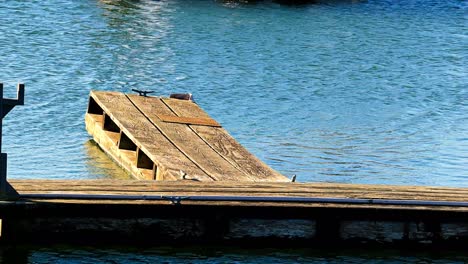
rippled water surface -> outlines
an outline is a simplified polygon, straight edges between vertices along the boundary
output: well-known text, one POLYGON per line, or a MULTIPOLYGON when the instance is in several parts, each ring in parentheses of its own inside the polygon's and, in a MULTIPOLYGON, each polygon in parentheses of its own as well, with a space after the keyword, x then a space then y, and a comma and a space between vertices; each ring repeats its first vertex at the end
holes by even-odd
POLYGON ((71 247, 56 245, 52 247, 30 247, 24 246, 0 250, 0 263, 35 263, 40 264, 57 263, 61 264, 70 263, 90 264, 101 263, 123 263, 128 264, 151 263, 191 263, 195 264, 204 263, 256 263, 260 264, 295 263, 341 264, 384 263, 398 264, 431 263, 441 264, 454 263, 465 263, 468 258, 466 252, 461 254, 453 251, 447 251, 427 253, 406 251, 357 249, 349 250, 331 250, 326 252, 315 249, 285 249, 278 251, 278 249, 252 249, 213 247, 187 247, 171 248, 167 247, 151 248, 138 248, 100 247, 96 248, 86 247, 71 247))
POLYGON ((90 140, 84 128, 84 114, 90 89, 129 92, 131 88, 150 89, 164 95, 174 92, 192 92, 199 104, 218 120, 245 146, 274 168, 288 176, 297 174, 300 181, 312 181, 459 186, 468 186, 468 151, 467 2, 458 0, 436 1, 323 1, 316 4, 288 6, 267 2, 252 4, 225 3, 213 1, 136 1, 57 0, 53 1, 5 1, 0 4, 0 78, 9 94, 14 95, 14 85, 18 80, 27 84, 26 106, 16 108, 6 117, 4 133, 4 151, 9 153, 9 173, 11 178, 98 178, 125 177, 125 173, 111 163, 90 140))
POLYGON ((7 95, 14 97, 14 83, 25 82, 27 90, 25 106, 15 108, 4 120, 3 151, 9 153, 9 178, 59 178, 63 179, 126 178, 126 174, 109 160, 90 139, 84 128, 84 114, 90 89, 130 92, 130 88, 151 89, 164 96, 174 92, 192 92, 199 104, 251 151, 275 169, 289 176, 297 173, 299 181, 457 186, 468 187, 468 50, 468 2, 461 0, 415 0, 323 1, 313 4, 289 6, 266 1, 254 4, 201 0, 134 1, 90 0, 42 0, 20 1, 10 0, 0 2, 0 82, 4 82, 7 95))

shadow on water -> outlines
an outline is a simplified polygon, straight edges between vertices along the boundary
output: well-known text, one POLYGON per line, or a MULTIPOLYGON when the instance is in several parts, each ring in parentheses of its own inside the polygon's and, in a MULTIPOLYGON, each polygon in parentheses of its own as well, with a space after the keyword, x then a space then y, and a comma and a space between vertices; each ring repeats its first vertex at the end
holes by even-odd
POLYGON ((109 18, 109 25, 117 27, 125 24, 132 19, 128 18, 138 13, 139 6, 140 0, 99 0, 100 5, 104 11, 103 16, 109 18))
POLYGON ((138 8, 137 3, 140 3, 140 0, 99 0, 100 3, 110 6, 120 7, 127 8, 138 8))
POLYGON ((128 180, 133 179, 130 175, 126 173, 123 169, 118 166, 105 154, 93 140, 89 140, 84 144, 84 148, 87 156, 86 163, 88 170, 92 172, 98 178, 122 180, 128 180))
POLYGON ((31 250, 27 248, 23 247, 18 247, 9 246, 5 247, 0 247, 0 262, 1 264, 14 263, 18 264, 29 263, 28 261, 31 250))

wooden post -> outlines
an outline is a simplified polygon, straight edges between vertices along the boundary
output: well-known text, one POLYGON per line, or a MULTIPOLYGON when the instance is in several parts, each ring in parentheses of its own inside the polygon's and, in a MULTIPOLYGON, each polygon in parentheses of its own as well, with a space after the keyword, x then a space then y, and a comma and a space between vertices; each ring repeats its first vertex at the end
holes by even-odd
POLYGON ((0 113, 0 117, 2 117, 0 120, 0 196, 5 196, 7 188, 6 189, 7 182, 6 177, 7 179, 6 163, 7 155, 4 156, 2 152, 2 137, 3 117, 3 83, 0 83, 0 113))
POLYGON ((0 196, 3 195, 7 193, 7 154, 5 153, 1 153, 0 160, 0 196))
POLYGON ((0 123, 0 182, 0 197, 7 197, 9 189, 7 179, 7 153, 1 153, 2 149, 2 134, 3 118, 17 105, 24 105, 24 84, 17 84, 17 98, 13 99, 3 98, 3 85, 4 84, 0 83, 0 118, 1 116, 0 123))

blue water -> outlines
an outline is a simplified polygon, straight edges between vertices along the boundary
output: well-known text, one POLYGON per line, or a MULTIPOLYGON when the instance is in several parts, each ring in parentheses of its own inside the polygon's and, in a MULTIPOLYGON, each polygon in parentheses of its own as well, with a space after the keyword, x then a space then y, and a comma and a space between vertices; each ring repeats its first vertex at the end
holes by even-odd
POLYGON ((129 1, 119 0, 40 0, 23 1, 10 0, 0 2, 0 82, 4 82, 7 95, 15 96, 14 86, 18 81, 26 84, 26 106, 14 108, 4 121, 3 151, 9 153, 9 178, 85 179, 106 178, 128 178, 127 174, 111 162, 90 139, 84 128, 84 114, 90 89, 130 92, 131 88, 150 89, 164 96, 174 92, 192 92, 198 103, 252 152, 278 171, 288 176, 297 175, 299 181, 451 186, 468 186, 468 2, 460 0, 419 0, 319 1, 315 4, 288 6, 267 1, 250 4, 205 0, 129 1))
POLYGON ((457 263, 464 264, 468 258, 467 252, 461 253, 454 251, 448 251, 425 253, 406 250, 373 250, 365 249, 339 250, 330 250, 326 252, 322 250, 294 248, 281 250, 268 248, 262 249, 207 247, 186 247, 182 246, 177 248, 162 247, 156 248, 138 248, 128 247, 124 248, 114 247, 88 247, 78 246, 72 247, 60 245, 56 245, 52 247, 40 247, 24 246, 4 249, 0 251, 0 263, 11 263, 20 264, 24 263, 47 264, 51 263, 64 264, 84 264, 107 263, 111 264, 120 263, 130 264, 149 263, 191 263, 195 264, 206 263, 251 263, 260 264, 297 263, 338 264, 347 263, 351 264, 374 263, 408 264, 421 263, 433 263, 438 264, 457 263))
POLYGON ((54 1, 8 1, 0 3, 0 78, 9 94, 14 95, 14 84, 19 81, 26 83, 27 93, 26 106, 17 108, 5 119, 4 150, 9 153, 9 174, 11 178, 107 178, 127 176, 92 145, 84 128, 83 118, 90 89, 130 92, 130 88, 151 89, 164 96, 172 92, 193 92, 196 101, 251 151, 275 169, 289 176, 297 174, 300 181, 459 186, 468 187, 468 112, 467 2, 455 0, 360 1, 331 1, 299 6, 287 6, 266 2, 249 5, 208 1, 111 1, 58 0, 54 1))

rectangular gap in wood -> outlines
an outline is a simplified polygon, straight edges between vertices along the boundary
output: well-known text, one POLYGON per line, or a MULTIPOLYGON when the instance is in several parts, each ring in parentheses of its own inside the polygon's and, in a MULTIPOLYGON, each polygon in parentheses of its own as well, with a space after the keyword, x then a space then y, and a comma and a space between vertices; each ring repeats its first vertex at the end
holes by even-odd
POLYGON ((154 164, 152 160, 140 149, 138 149, 137 156, 137 168, 148 169, 153 170, 154 164))
POLYGON ((115 123, 108 115, 104 113, 105 117, 104 120, 103 130, 113 132, 120 133, 120 129, 115 123))
POLYGON ((102 108, 99 105, 94 99, 95 98, 90 97, 89 100, 87 113, 91 114, 95 114, 102 115, 104 112, 102 108))
POLYGON ((137 147, 135 143, 130 139, 129 138, 124 132, 121 132, 120 135, 119 145, 118 145, 120 150, 121 149, 136 151, 137 149, 137 147))

